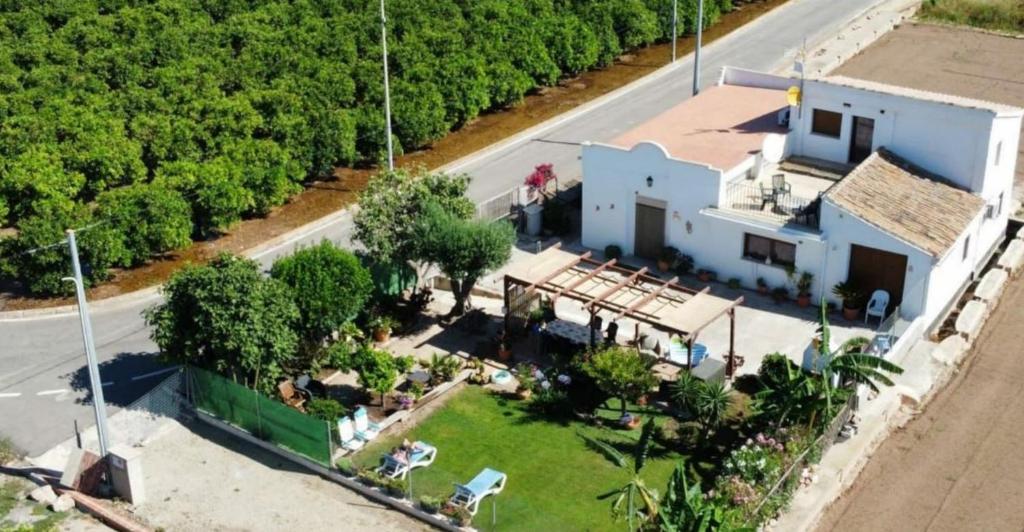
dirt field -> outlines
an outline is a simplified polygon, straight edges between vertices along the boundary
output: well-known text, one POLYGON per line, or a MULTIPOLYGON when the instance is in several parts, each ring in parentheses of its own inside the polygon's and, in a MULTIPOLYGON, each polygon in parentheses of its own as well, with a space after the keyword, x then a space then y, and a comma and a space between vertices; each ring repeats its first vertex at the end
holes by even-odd
POLYGON ((367 500, 343 487, 301 470, 267 452, 229 437, 200 423, 193 423, 186 427, 175 422, 175 426, 146 447, 143 464, 147 501, 136 509, 136 514, 154 526, 176 531, 309 531, 332 530, 367 531, 414 531, 429 530, 422 523, 367 500))
POLYGON ((1021 436, 1024 430, 1024 329, 1019 325, 1024 313, 1024 280, 1018 279, 1009 286, 1000 305, 987 324, 977 345, 957 375, 921 414, 884 443, 865 468, 851 490, 830 508, 819 527, 820 531, 1024 531, 1024 455, 1021 451, 1021 436))
MULTIPOLYGON (((1024 40, 970 29, 924 24, 908 23, 884 36, 863 52, 845 63, 833 73, 913 88, 964 96, 1024 107, 1024 40)), ((1019 199, 1024 190, 1024 135, 1022 133, 1016 172, 1017 186, 1015 193, 1019 199)))

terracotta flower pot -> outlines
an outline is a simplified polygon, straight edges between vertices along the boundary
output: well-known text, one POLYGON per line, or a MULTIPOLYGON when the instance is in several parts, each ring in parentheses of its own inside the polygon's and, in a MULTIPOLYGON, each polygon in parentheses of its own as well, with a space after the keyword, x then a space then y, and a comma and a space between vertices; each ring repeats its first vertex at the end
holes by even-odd
POLYGON ((711 274, 709 273, 699 273, 698 275, 698 279, 702 282, 707 283, 711 281, 711 274))
POLYGON ((518 397, 522 400, 528 400, 532 395, 532 390, 528 389, 524 389, 517 391, 517 393, 518 397))
POLYGON ((498 352, 498 356, 499 360, 505 362, 511 359, 512 354, 511 350, 503 345, 499 347, 498 352))
POLYGON ((811 302, 811 298, 810 294, 800 294, 797 298, 797 303, 799 307, 804 308, 809 307, 811 302))
POLYGON ((388 328, 382 328, 373 330, 373 337, 375 342, 380 343, 387 342, 390 338, 391 330, 388 328))
POLYGON ((668 271, 670 267, 670 263, 668 261, 658 260, 657 263, 657 267, 659 271, 664 273, 668 271))
POLYGON ((759 286, 757 290, 759 294, 764 295, 768 295, 769 293, 769 287, 767 286, 759 286))
POLYGON ((851 308, 843 307, 843 317, 847 320, 852 321, 857 320, 860 312, 860 308, 851 308))

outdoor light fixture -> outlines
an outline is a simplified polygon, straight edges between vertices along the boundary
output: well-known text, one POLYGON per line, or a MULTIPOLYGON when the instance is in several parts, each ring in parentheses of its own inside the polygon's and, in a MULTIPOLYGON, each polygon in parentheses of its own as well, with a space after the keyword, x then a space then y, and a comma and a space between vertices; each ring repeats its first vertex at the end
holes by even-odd
POLYGON ((649 188, 653 186, 653 177, 651 176, 647 176, 646 181, 646 183, 649 188))

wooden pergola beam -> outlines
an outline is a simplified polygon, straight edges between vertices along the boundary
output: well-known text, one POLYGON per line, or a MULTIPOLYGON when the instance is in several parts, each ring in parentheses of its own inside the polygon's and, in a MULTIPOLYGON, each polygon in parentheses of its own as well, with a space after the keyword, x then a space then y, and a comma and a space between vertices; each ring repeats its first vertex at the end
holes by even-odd
POLYGON ((647 271, 647 267, 643 267, 628 277, 625 278, 598 296, 590 300, 584 307, 589 310, 592 307, 600 303, 605 299, 630 283, 633 282, 647 271))
POLYGON ((672 284, 678 280, 678 277, 673 277, 656 288, 651 291, 638 301, 616 314, 610 321, 615 321, 621 318, 625 315, 633 313, 655 298, 672 284))
MULTIPOLYGON (((610 270, 618 273, 629 274, 634 273, 634 271, 619 265, 614 265, 608 268, 610 270)), ((659 283, 663 281, 660 277, 645 274, 641 276, 641 280, 645 282, 655 283, 659 283)), ((698 293, 696 290, 677 284, 674 288, 686 294, 694 294, 698 293)), ((587 258, 582 261, 585 263, 597 265, 602 263, 594 259, 587 258)), ((646 274, 647 268, 644 268, 646 274)))
POLYGON ((557 269, 540 280, 528 286, 525 290, 524 295, 532 294, 538 287, 543 285, 565 272, 577 266, 582 261, 590 257, 591 253, 592 252, 588 251, 571 262, 557 269))
POLYGON ((609 267, 613 266, 617 261, 617 259, 612 259, 604 263, 599 266, 580 278, 562 287, 551 296, 552 301, 554 301, 565 292, 571 291, 594 277, 609 267))

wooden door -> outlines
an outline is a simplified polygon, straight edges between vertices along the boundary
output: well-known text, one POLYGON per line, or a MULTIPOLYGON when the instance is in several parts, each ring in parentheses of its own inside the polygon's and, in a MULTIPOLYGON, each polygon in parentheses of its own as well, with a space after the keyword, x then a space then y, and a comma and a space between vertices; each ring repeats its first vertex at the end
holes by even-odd
POLYGON ((907 256, 864 246, 852 245, 851 250, 849 269, 849 280, 864 293, 865 297, 869 298, 874 291, 879 289, 887 291, 890 296, 890 311, 902 302, 907 266, 907 256))
POLYGON ((656 260, 665 244, 665 209, 637 203, 636 208, 634 255, 656 260))
POLYGON ((872 153, 874 123, 873 119, 856 116, 853 117, 850 151, 849 154, 849 162, 855 164, 860 163, 872 153))

